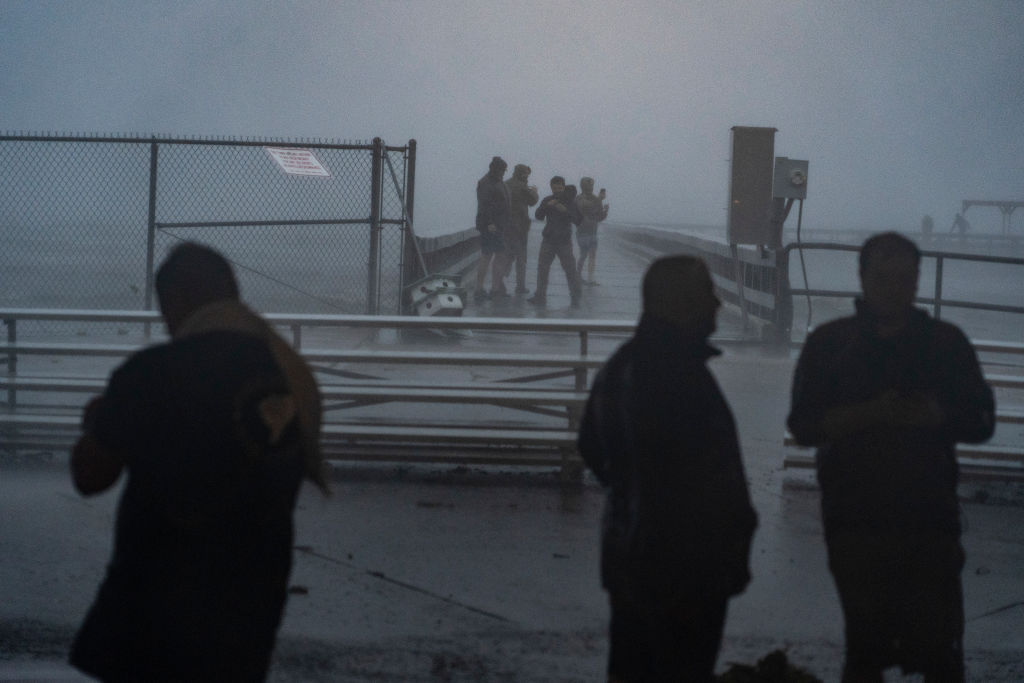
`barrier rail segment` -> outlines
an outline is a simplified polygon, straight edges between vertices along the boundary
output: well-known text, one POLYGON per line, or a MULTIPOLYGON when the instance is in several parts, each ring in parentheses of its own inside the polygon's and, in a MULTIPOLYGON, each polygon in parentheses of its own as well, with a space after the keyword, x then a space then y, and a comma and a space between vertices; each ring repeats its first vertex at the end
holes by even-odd
MULTIPOLYGON (((851 290, 816 289, 792 287, 789 273, 791 251, 826 251, 859 252, 863 241, 873 233, 858 233, 853 236, 858 243, 850 244, 832 241, 813 241, 791 242, 778 249, 756 248, 725 244, 721 240, 681 231, 635 225, 609 224, 609 233, 627 248, 649 258, 672 253, 687 253, 701 257, 708 265, 720 296, 724 302, 738 308, 747 327, 748 317, 762 325, 762 333, 781 345, 791 341, 795 299, 804 297, 853 298, 860 292, 851 290)), ((935 318, 941 318, 943 307, 1018 314, 1024 314, 1024 306, 943 297, 946 264, 955 261, 1001 264, 1024 267, 1024 258, 968 253, 928 248, 922 248, 922 258, 935 260, 934 296, 919 296, 915 302, 932 307, 935 318)))
MULTIPOLYGON (((935 275, 933 287, 934 297, 917 297, 914 302, 932 306, 934 318, 941 318, 943 306, 954 308, 962 308, 998 312, 1024 314, 1024 305, 1004 305, 982 302, 948 299, 942 297, 944 278, 944 264, 948 261, 958 261, 1012 265, 1024 267, 1024 258, 978 254, 968 254, 927 249, 920 249, 922 258, 935 259, 935 275)), ((820 250, 854 252, 860 253, 860 246, 822 242, 797 242, 788 244, 783 248, 786 253, 796 250, 820 250)), ((820 297, 847 298, 854 296, 857 292, 847 291, 789 288, 790 297, 816 296, 820 297)))
MULTIPOLYGON (((391 403, 495 405, 566 421, 564 430, 552 430, 542 439, 536 426, 513 429, 459 424, 354 424, 328 420, 331 448, 340 457, 426 461, 501 462, 505 464, 560 463, 564 471, 571 469, 565 450, 570 448, 586 400, 589 374, 603 365, 607 355, 588 352, 591 335, 628 336, 636 326, 628 321, 488 318, 427 318, 392 316, 269 313, 264 316, 280 330, 290 330, 296 346, 318 373, 327 417, 348 409, 391 403), (302 347, 303 334, 313 329, 330 327, 352 329, 477 330, 570 336, 578 341, 577 353, 510 353, 501 349, 484 352, 473 350, 422 351, 388 347, 343 349, 302 347), (411 379, 401 371, 388 378, 389 369, 412 365, 437 368, 499 368, 534 371, 467 383, 444 380, 441 387, 425 378, 411 379), (572 378, 572 387, 554 386, 542 380, 572 378), (451 441, 442 443, 440 428, 451 441), (518 438, 521 449, 512 448, 518 438)), ((45 434, 47 424, 56 431, 77 429, 79 405, 18 406, 16 398, 19 391, 58 395, 99 393, 105 385, 106 377, 26 375, 18 372, 18 357, 121 358, 138 350, 142 343, 95 343, 18 341, 19 321, 97 321, 150 326, 160 320, 156 312, 55 309, 0 309, 0 318, 8 327, 7 343, 0 343, 0 357, 7 357, 8 373, 0 378, 0 390, 6 390, 8 414, 0 421, 6 446, 37 447, 70 444, 68 433, 59 438, 45 434)), ((965 465, 974 468, 981 458, 990 477, 1003 465, 1012 477, 1024 460, 1023 453, 990 448, 977 451, 965 465)), ((1024 355, 1024 343, 986 340, 972 342, 979 353, 1024 355)), ((1024 375, 987 373, 986 378, 994 388, 1024 390, 1024 375)), ((1024 411, 1000 409, 999 422, 1024 425, 1024 411)), ((806 455, 785 455, 784 467, 810 466, 814 460, 806 455)))
MULTIPOLYGON (((581 354, 587 354, 589 336, 593 334, 630 335, 635 328, 635 322, 618 320, 492 318, 482 317, 430 317, 328 314, 289 314, 272 312, 261 315, 274 327, 290 330, 293 345, 298 349, 302 348, 303 330, 318 328, 417 330, 476 331, 516 331, 533 333, 578 334, 581 354)), ((159 325, 163 320, 156 311, 133 311, 21 308, 1 308, 0 320, 6 324, 8 344, 17 341, 18 321, 66 321, 90 323, 96 322, 159 325)))

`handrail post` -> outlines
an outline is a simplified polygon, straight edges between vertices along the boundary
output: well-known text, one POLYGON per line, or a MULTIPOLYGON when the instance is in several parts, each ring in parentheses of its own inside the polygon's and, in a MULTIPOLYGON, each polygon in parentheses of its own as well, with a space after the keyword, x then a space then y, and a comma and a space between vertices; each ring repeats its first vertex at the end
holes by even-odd
POLYGON ((941 314, 942 282, 943 276, 943 266, 944 260, 942 255, 936 255, 936 262, 935 286, 934 290, 935 294, 934 315, 935 319, 941 319, 941 314))
POLYGON ((775 251, 775 269, 776 273, 774 311, 774 323, 775 327, 774 342, 779 346, 788 346, 791 340, 793 312, 794 308, 792 291, 789 275, 789 247, 784 247, 775 251))

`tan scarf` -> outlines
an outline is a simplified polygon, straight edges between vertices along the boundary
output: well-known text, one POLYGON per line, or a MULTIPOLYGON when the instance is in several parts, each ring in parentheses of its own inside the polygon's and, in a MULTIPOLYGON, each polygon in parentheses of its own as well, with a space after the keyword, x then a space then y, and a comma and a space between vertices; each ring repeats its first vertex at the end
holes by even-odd
POLYGON ((261 419, 270 431, 271 444, 275 442, 291 420, 298 417, 301 437, 305 475, 324 492, 328 490, 319 443, 321 416, 321 401, 316 381, 307 364, 263 318, 239 301, 228 299, 207 304, 194 311, 180 326, 174 335, 175 339, 206 332, 230 331, 256 336, 267 343, 278 366, 283 373, 290 391, 288 395, 266 397, 258 407, 261 419))

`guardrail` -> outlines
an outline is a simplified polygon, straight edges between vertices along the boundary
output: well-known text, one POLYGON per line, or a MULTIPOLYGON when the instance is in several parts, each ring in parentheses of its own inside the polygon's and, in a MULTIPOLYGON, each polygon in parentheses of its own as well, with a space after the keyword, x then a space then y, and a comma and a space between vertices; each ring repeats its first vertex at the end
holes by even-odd
MULTIPOLYGON (((594 334, 620 338, 633 332, 633 322, 592 320, 533 320, 498 318, 426 318, 399 316, 268 314, 263 317, 289 336, 319 377, 325 412, 324 451, 333 459, 487 463, 558 466, 566 477, 576 477, 583 466, 575 452, 576 429, 586 400, 590 374, 602 365, 607 354, 590 352, 594 334), (412 350, 385 343, 376 348, 316 348, 307 342, 323 328, 414 331, 505 332, 514 341, 481 350, 412 350), (565 341, 554 345, 558 352, 528 353, 515 343, 514 333, 527 333, 535 340, 539 334, 568 337, 575 352, 566 352, 565 341), (508 415, 532 415, 529 419, 509 419, 506 413, 488 413, 481 405, 515 410, 508 415), (350 410, 392 404, 396 409, 362 411, 349 416, 350 410), (417 404, 415 420, 401 410, 401 404, 417 404), (471 382, 456 381, 466 370, 477 377, 471 382), (453 403, 474 407, 467 410, 450 410, 453 403)), ((7 393, 7 413, 0 413, 4 449, 67 449, 76 437, 78 413, 87 396, 102 390, 110 367, 145 344, 148 338, 137 333, 130 344, 121 338, 107 343, 83 342, 73 335, 66 341, 38 341, 22 339, 21 329, 31 322, 111 323, 149 329, 160 320, 156 313, 145 311, 87 311, 40 309, 2 309, 0 315, 7 328, 7 341, 0 344, 0 357, 7 357, 7 378, 0 378, 0 390, 7 393), (79 373, 54 376, 50 366, 28 361, 33 358, 66 358, 71 365, 88 367, 91 377, 79 373), (34 397, 32 404, 19 400, 19 392, 34 397), (20 366, 37 367, 35 372, 23 373, 20 366)))
MULTIPOLYGON (((854 298, 860 292, 852 289, 845 290, 795 288, 790 285, 790 256, 793 251, 812 250, 860 252, 860 245, 821 241, 813 242, 792 242, 777 250, 730 245, 717 240, 683 232, 636 226, 614 228, 612 234, 619 238, 626 248, 638 251, 649 257, 673 253, 689 253, 703 258, 707 264, 723 301, 738 308, 744 318, 745 327, 749 316, 762 325, 762 338, 784 345, 792 342, 794 299, 808 297, 854 298)), ((932 307, 935 317, 941 318, 944 307, 970 309, 1024 315, 1024 305, 1008 305, 943 297, 945 265, 952 261, 959 261, 1014 265, 1024 268, 1024 258, 965 253, 933 249, 921 249, 923 258, 935 260, 934 296, 919 296, 915 302, 932 307)))
MULTIPOLYGON (((578 419, 586 400, 590 374, 604 364, 607 353, 591 351, 595 334, 605 341, 621 340, 633 332, 636 323, 628 321, 485 318, 425 318, 401 316, 270 314, 264 316, 270 323, 290 334, 294 346, 307 358, 320 378, 330 428, 325 433, 325 446, 332 457, 374 459, 561 464, 564 473, 580 465, 572 452, 578 419), (572 338, 575 352, 566 353, 564 341, 558 353, 523 353, 514 342, 482 352, 469 350, 433 351, 409 350, 388 345, 378 348, 314 348, 305 341, 321 328, 423 331, 479 331, 557 335, 572 338), (444 424, 415 424, 373 415, 367 425, 366 415, 345 421, 335 418, 341 411, 388 403, 493 405, 562 420, 555 428, 520 422, 516 426, 459 422, 454 411, 444 412, 444 424), (402 368, 406 367, 495 370, 506 373, 501 377, 467 383, 421 377, 411 380, 402 368)), ((19 340, 19 323, 64 321, 136 325, 147 330, 160 321, 156 312, 47 309, 0 309, 0 316, 7 328, 7 341, 0 344, 0 357, 7 358, 6 378, 0 377, 0 391, 7 391, 7 415, 0 415, 0 428, 16 430, 23 446, 54 444, 52 440, 68 445, 83 400, 62 403, 62 408, 24 409, 18 403, 18 392, 41 392, 52 397, 95 394, 105 385, 106 371, 89 376, 19 373, 18 359, 68 356, 80 359, 121 359, 147 342, 121 343, 44 342, 19 340), (45 432, 47 416, 54 417, 53 432, 45 432)), ((978 340, 972 342, 979 353, 1024 356, 1024 343, 978 340)), ((1022 376, 986 374, 993 387, 1024 390, 1022 376)), ((1005 470, 1020 471, 1022 458, 1016 449, 1001 458, 1005 470)), ((1000 408, 999 421, 1019 425, 1024 419, 1019 410, 1000 408)), ((785 467, 805 467, 814 462, 807 456, 786 455, 785 467)), ((976 450, 992 461, 995 448, 976 450)))

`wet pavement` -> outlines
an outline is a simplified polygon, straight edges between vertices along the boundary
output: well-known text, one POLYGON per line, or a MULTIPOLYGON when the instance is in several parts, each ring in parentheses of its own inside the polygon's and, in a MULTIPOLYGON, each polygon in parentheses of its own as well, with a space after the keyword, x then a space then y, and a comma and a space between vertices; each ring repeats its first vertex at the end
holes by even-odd
MULTIPOLYGON (((598 540, 603 491, 588 475, 581 484, 562 484, 553 470, 374 465, 348 465, 335 469, 330 498, 305 486, 296 513, 296 548, 290 595, 270 681, 603 681, 608 610, 598 577, 598 540)), ((731 602, 719 669, 734 661, 751 662, 777 648, 786 648, 793 661, 826 681, 837 681, 842 654, 842 616, 826 564, 816 491, 811 473, 782 470, 782 434, 793 362, 789 355, 726 345, 724 355, 710 364, 736 414, 753 502, 761 518, 752 553, 753 580, 746 592, 731 602)), ((49 462, 0 460, 0 680, 83 680, 62 662, 75 629, 90 603, 109 554, 117 490, 84 500, 73 491, 61 455, 49 462)), ((966 649, 970 681, 1024 681, 1024 508, 1018 488, 993 484, 986 486, 987 503, 964 502, 966 565, 963 575, 967 618, 966 649)), ((636 317, 644 257, 603 244, 597 273, 602 286, 589 288, 580 318, 636 317)), ((514 299, 469 307, 466 315, 537 315, 514 299)), ((557 265, 553 269, 549 313, 572 314, 557 265)), ((737 322, 726 319, 722 331, 738 331, 737 322)), ((479 334, 468 343, 487 344, 479 334)))

